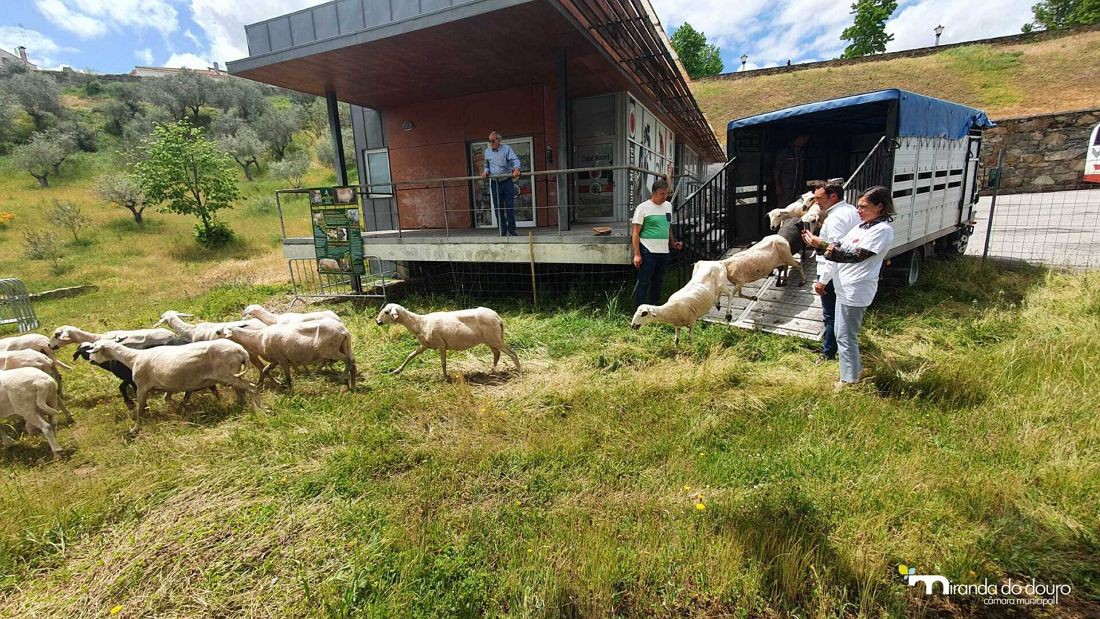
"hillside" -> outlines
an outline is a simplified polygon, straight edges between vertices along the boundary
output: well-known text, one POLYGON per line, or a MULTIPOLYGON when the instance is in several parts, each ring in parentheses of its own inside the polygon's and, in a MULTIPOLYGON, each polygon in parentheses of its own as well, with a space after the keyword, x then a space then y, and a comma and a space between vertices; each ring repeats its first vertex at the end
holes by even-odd
POLYGON ((1096 59, 1100 57, 1100 30, 1037 42, 993 46, 979 45, 951 48, 931 56, 894 59, 735 79, 712 78, 695 81, 691 86, 703 111, 721 141, 725 140, 725 126, 731 120, 804 103, 887 88, 900 88, 973 106, 984 110, 993 119, 1095 107, 1100 104, 1100 82, 1096 78, 1096 59))

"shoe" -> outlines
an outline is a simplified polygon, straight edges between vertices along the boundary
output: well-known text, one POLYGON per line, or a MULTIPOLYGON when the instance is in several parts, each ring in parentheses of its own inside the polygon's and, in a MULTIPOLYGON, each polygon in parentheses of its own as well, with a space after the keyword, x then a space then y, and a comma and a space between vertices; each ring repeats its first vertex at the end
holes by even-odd
POLYGON ((823 363, 836 360, 835 357, 829 357, 823 354, 816 356, 814 361, 814 365, 819 365, 823 363))
POLYGON ((848 388, 855 386, 859 384, 858 382, 847 382, 842 380, 838 380, 834 382, 834 392, 838 393, 848 388))
POLYGON ((513 237, 518 237, 518 234, 514 231, 510 231, 508 234, 513 237))

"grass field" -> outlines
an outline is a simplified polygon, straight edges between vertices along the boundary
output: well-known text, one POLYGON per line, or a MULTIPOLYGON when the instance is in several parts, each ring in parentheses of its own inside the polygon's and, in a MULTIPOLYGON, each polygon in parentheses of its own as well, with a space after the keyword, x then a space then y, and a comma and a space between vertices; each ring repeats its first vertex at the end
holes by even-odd
MULTIPOLYGON (((434 353, 426 353, 399 377, 386 375, 416 344, 404 329, 375 327, 372 306, 334 304, 353 331, 363 380, 356 393, 341 393, 336 372, 306 375, 291 394, 265 392, 263 411, 246 410, 203 394, 183 413, 155 401, 140 435, 133 439, 112 377, 81 362, 65 377, 76 422, 59 430, 72 455, 55 463, 41 438, 26 437, 0 460, 0 616, 39 617, 348 616, 583 615, 886 616, 983 612, 973 599, 925 595, 904 585, 896 570, 901 563, 963 583, 1026 578, 1073 585, 1073 594, 1056 608, 1022 608, 1025 614, 1087 617, 1099 614, 1100 435, 1094 389, 1100 376, 1100 274, 1060 275, 1037 269, 1003 270, 971 260, 931 264, 924 282, 911 291, 884 291, 867 320, 865 346, 873 384, 840 394, 830 392, 836 366, 814 366, 812 345, 797 340, 710 326, 677 351, 669 329, 629 330, 621 298, 573 308, 549 299, 541 309, 498 303, 526 371, 488 374, 488 351, 452 355, 450 366, 465 377, 443 383, 434 353)), ((0 163, 0 208, 17 216, 0 234, 0 273, 20 276, 34 289, 95 282, 99 292, 37 305, 44 331, 64 323, 96 329, 150 325, 164 309, 175 308, 213 320, 232 317, 248 302, 286 302, 285 267, 277 251, 277 219, 265 201, 275 182, 248 183, 246 200, 225 216, 242 240, 214 253, 196 248, 187 218, 150 212, 144 231, 90 196, 87 180, 112 164, 107 155, 89 155, 48 191, 0 163), (43 225, 52 198, 77 201, 95 221, 85 244, 69 244, 62 275, 21 257, 21 227, 43 225)), ((454 307, 453 299, 439 296, 405 299, 417 310, 454 307)))
POLYGON ((1093 75, 1095 63, 1088 60, 1100 56, 1100 30, 1043 41, 1010 45, 976 45, 951 48, 931 56, 892 59, 732 80, 704 79, 693 81, 692 89, 703 111, 721 141, 725 141, 727 123, 732 120, 804 103, 888 88, 899 88, 969 105, 983 110, 993 119, 1096 107, 1100 97, 1100 87, 1093 75))

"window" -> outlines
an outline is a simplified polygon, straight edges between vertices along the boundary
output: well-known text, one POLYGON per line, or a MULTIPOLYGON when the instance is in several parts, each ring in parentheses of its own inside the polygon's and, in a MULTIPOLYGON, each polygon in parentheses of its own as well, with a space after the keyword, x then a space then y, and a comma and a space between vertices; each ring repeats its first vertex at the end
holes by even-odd
POLYGON ((391 183, 390 168, 387 149, 378 149, 363 152, 366 165, 366 183, 369 187, 368 192, 368 198, 388 198, 393 197, 393 187, 391 183))

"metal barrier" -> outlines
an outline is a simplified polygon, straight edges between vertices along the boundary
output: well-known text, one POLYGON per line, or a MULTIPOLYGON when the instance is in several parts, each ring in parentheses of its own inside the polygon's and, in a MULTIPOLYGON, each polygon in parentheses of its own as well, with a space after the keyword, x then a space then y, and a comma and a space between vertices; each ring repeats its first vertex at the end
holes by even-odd
POLYGON ((25 286, 21 280, 12 278, 0 279, 0 326, 12 324, 17 325, 19 332, 28 332, 39 326, 30 298, 25 286))

